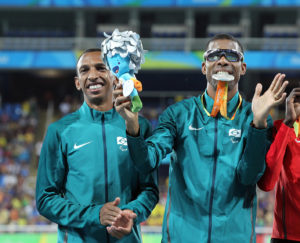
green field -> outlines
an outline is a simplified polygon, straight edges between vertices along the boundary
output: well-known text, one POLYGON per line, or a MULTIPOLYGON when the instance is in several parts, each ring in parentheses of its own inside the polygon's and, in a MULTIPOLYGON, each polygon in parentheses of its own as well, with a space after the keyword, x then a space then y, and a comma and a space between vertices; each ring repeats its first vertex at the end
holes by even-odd
MULTIPOLYGON (((57 237, 56 233, 40 233, 42 234, 34 233, 18 233, 16 234, 1 234, 0 237, 0 243, 56 243, 57 241, 57 237)), ((143 234, 143 243, 160 243, 161 241, 161 235, 159 234, 143 234)))

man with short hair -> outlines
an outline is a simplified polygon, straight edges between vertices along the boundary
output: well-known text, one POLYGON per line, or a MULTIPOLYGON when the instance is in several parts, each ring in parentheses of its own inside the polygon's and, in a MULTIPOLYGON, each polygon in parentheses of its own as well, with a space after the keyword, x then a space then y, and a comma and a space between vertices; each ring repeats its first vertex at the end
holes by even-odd
POLYGON ((243 49, 240 43, 230 35, 223 34, 216 36, 208 42, 202 65, 202 72, 207 78, 207 89, 202 95, 181 101, 167 108, 160 117, 158 126, 151 137, 145 140, 141 136, 137 114, 130 112, 130 101, 122 95, 122 90, 118 88, 114 92, 116 109, 126 120, 129 150, 136 167, 141 171, 148 172, 157 168, 161 160, 174 149, 177 158, 170 163, 169 188, 163 226, 163 235, 162 242, 183 243, 212 243, 219 242, 228 243, 255 242, 256 194, 256 183, 264 172, 265 164, 265 155, 270 143, 268 135, 272 123, 271 118, 267 119, 270 109, 284 100, 286 95, 283 91, 287 85, 287 81, 282 84, 285 75, 281 74, 276 75, 269 89, 261 97, 262 85, 258 84, 251 104, 243 100, 238 90, 239 78, 246 73, 246 66, 244 62, 243 49))
MULTIPOLYGON (((101 49, 88 49, 79 57, 77 65, 77 75, 75 79, 76 89, 83 91, 84 103, 77 111, 66 116, 49 126, 40 156, 36 188, 36 201, 39 212, 48 219, 58 224, 58 242, 83 243, 142 242, 139 224, 145 220, 150 214, 158 200, 157 171, 146 173, 138 172, 134 167, 128 149, 126 135, 126 128, 124 119, 116 112, 113 106, 113 89, 117 81, 107 68, 101 59, 101 49)), ((140 131, 143 137, 149 136, 151 132, 150 125, 145 119, 139 118, 140 131)))

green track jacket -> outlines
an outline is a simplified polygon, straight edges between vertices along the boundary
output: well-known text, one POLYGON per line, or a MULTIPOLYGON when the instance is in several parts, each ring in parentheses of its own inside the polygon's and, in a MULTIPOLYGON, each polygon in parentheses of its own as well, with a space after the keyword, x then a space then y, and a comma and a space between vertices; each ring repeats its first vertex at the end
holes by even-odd
MULTIPOLYGON (((141 237, 139 223, 145 220, 150 214, 158 200, 157 172, 143 174, 135 169, 129 154, 126 136, 126 128, 124 119, 113 109, 106 112, 101 112, 90 108, 85 102, 79 110, 50 125, 45 138, 40 156, 36 188, 36 201, 39 212, 48 219, 58 224, 58 242, 83 243, 141 242, 141 237), (119 241, 108 234, 105 227, 99 223, 99 215, 102 205, 113 200, 117 197, 121 198, 120 208, 133 210, 137 215, 131 234, 119 241)), ((150 125, 145 118, 140 118, 142 136, 147 137, 151 133, 150 125)))
MULTIPOLYGON (((202 104, 200 97, 194 97, 170 106, 160 117, 160 124, 151 137, 145 141, 142 137, 128 137, 128 145, 133 160, 139 170, 145 172, 158 167, 159 161, 174 149, 177 158, 171 161, 169 173, 169 188, 163 227, 163 242, 182 243, 255 243, 256 195, 256 183, 263 174, 265 167, 265 155, 269 145, 270 129, 257 130, 250 125, 253 119, 250 103, 243 100, 234 120, 228 120, 222 117, 213 118, 207 115, 202 104)), ((234 114, 239 102, 238 92, 228 103, 228 112, 230 117, 234 114)), ((205 93, 206 108, 210 113, 214 101, 205 93)), ((273 122, 268 119, 269 127, 273 122)))

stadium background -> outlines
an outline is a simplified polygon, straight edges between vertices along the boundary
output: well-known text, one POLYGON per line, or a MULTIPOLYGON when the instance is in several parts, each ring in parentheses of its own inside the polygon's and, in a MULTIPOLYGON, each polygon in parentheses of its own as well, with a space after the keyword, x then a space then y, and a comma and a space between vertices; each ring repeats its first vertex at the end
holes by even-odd
MULTIPOLYGON (((300 0, 294 0, 64 0, 0 0, 0 155, 0 243, 49 243, 56 242, 56 226, 39 215, 35 208, 34 191, 39 152, 46 129, 49 124, 77 108, 82 103, 82 98, 75 88, 73 80, 76 60, 81 51, 87 48, 98 47, 103 39, 103 32, 110 33, 116 28, 123 30, 129 29, 140 33, 145 49, 149 50, 146 56, 146 62, 137 76, 143 83, 144 90, 141 94, 144 104, 143 115, 149 119, 154 128, 157 124, 157 117, 167 106, 192 95, 197 95, 205 89, 206 83, 205 77, 201 73, 202 56, 207 38, 219 33, 229 33, 239 38, 246 48, 245 55, 248 70, 246 75, 240 82, 240 88, 243 95, 247 100, 251 100, 257 82, 261 82, 267 88, 276 72, 285 72, 290 83, 288 90, 299 84, 300 52, 300 0)), ((167 191, 169 157, 163 161, 159 171, 160 201, 151 216, 142 226, 144 242, 160 242, 160 232, 167 191)), ((273 216, 274 192, 264 193, 258 190, 257 243, 269 242, 273 216)), ((284 114, 284 105, 272 111, 273 119, 283 118, 284 114)))

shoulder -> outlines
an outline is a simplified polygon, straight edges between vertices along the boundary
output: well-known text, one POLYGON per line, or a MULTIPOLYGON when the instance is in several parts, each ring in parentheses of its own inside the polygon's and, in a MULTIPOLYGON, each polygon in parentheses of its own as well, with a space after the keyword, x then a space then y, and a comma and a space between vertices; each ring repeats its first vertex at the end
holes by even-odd
POLYGON ((151 135, 152 131, 152 127, 149 121, 147 121, 149 120, 143 117, 144 116, 139 115, 139 120, 140 130, 144 137, 149 137, 151 135))
POLYGON ((248 120, 249 124, 253 119, 252 104, 252 103, 248 101, 243 98, 242 101, 241 107, 239 109, 237 113, 241 114, 238 117, 237 115, 237 119, 248 120))
POLYGON ((200 97, 191 97, 178 102, 169 106, 164 112, 168 113, 172 113, 176 114, 178 113, 182 113, 182 111, 186 110, 190 111, 192 107, 196 106, 197 101, 195 100, 199 98, 200 97))
POLYGON ((67 128, 75 122, 79 120, 79 112, 77 111, 74 112, 69 114, 56 121, 49 125, 48 130, 48 131, 53 132, 55 131, 61 133, 67 128))
POLYGON ((144 117, 140 115, 139 116, 139 124, 142 125, 148 126, 149 125, 150 127, 150 122, 148 121, 149 120, 144 117))
POLYGON ((242 107, 241 107, 243 111, 247 113, 248 114, 252 113, 252 107, 251 109, 252 103, 244 99, 242 101, 242 107))

